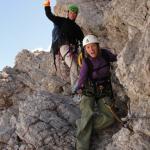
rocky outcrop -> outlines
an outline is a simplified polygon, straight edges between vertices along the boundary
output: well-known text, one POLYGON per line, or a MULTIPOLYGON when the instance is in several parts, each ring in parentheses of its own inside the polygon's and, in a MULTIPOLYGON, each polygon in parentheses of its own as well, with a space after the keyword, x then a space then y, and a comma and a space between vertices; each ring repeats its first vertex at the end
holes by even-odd
MULTIPOLYGON (((113 76, 113 87, 117 105, 121 110, 126 108, 121 104, 126 103, 130 104, 130 112, 128 106, 128 113, 127 117, 129 125, 133 128, 133 132, 126 128, 122 127, 118 124, 100 132, 93 136, 91 150, 100 150, 104 149, 111 150, 150 150, 150 110, 149 112, 150 104, 150 40, 150 0, 96 0, 92 1, 86 0, 57 0, 57 5, 55 8, 56 14, 61 15, 66 15, 66 5, 73 2, 79 5, 80 11, 77 22, 83 29, 85 34, 90 33, 96 34, 99 38, 100 46, 111 48, 113 52, 118 54, 118 59, 117 63, 114 67, 113 76)), ((65 65, 60 62, 59 58, 56 59, 58 71, 56 72, 53 63, 53 57, 49 53, 36 51, 37 52, 32 53, 27 50, 24 50, 17 55, 14 68, 5 67, 0 73, 0 149, 18 150, 28 150, 39 149, 44 150, 49 149, 60 150, 72 150, 75 143, 75 121, 80 115, 78 107, 72 100, 70 93, 70 85, 68 69, 65 65)))
POLYGON ((79 113, 78 109, 71 105, 68 101, 73 101, 68 97, 64 97, 53 94, 49 94, 45 92, 37 92, 31 96, 26 99, 25 101, 20 103, 19 108, 19 114, 18 119, 16 125, 16 132, 19 137, 25 141, 34 148, 43 150, 44 149, 63 149, 71 149, 71 145, 73 148, 73 146, 75 142, 75 136, 74 138, 75 132, 74 127, 75 121, 79 115, 79 113))
POLYGON ((16 58, 15 70, 17 70, 22 73, 17 77, 32 89, 47 90, 51 91, 49 92, 60 93, 64 93, 64 94, 68 92, 66 88, 70 81, 69 80, 68 68, 60 61, 62 60, 58 60, 59 58, 56 59, 58 72, 56 69, 53 63, 53 56, 48 53, 42 52, 37 51, 33 53, 31 53, 27 50, 24 50, 18 54, 16 58))
MULTIPOLYGON (((138 150, 150 149, 150 110, 149 112, 150 104, 150 0, 144 0, 143 1, 137 0, 123 0, 106 0, 92 1, 84 0, 76 1, 76 3, 79 4, 80 10, 80 14, 78 19, 78 23, 84 28, 85 34, 89 32, 96 34, 99 38, 101 47, 110 47, 114 52, 118 53, 118 60, 117 64, 116 73, 117 79, 122 86, 123 91, 120 91, 120 86, 118 87, 118 83, 114 85, 119 88, 115 88, 116 94, 120 99, 126 92, 126 96, 130 104, 131 113, 128 114, 129 118, 128 122, 132 125, 133 129, 132 135, 128 129, 123 128, 117 133, 113 137, 113 142, 106 146, 106 149, 123 150, 127 150, 131 149, 138 150), (117 93, 118 89, 120 93, 117 93)), ((65 3, 70 3, 73 1, 69 0, 65 3)), ((63 2, 60 0, 59 3, 63 2)))
POLYGON ((18 54, 16 58, 16 63, 13 69, 8 67, 4 68, 0 75, 0 106, 1 110, 0 129, 0 149, 18 149, 22 150, 29 149, 56 149, 54 150, 63 149, 71 149, 74 147, 75 139, 75 120, 80 116, 79 110, 75 104, 72 100, 71 96, 66 96, 70 94, 70 87, 67 68, 62 63, 59 68, 57 74, 51 60, 54 57, 47 52, 41 52, 37 51, 32 53, 27 50, 24 50, 18 54), (63 79, 64 76, 66 80, 63 79))

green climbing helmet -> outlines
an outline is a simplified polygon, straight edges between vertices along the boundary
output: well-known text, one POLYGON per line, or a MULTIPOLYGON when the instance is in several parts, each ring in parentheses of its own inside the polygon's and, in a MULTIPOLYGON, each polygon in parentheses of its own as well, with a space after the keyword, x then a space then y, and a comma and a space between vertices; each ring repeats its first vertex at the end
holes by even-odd
POLYGON ((78 13, 79 9, 77 5, 73 4, 69 4, 71 5, 68 5, 68 10, 75 13, 78 13))

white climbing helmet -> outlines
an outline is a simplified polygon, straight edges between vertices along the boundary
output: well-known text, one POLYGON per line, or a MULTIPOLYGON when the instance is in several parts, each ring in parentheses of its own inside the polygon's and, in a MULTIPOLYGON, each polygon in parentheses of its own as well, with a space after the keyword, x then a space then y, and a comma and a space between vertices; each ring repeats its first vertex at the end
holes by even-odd
POLYGON ((99 43, 98 38, 94 35, 88 35, 84 37, 83 42, 83 47, 88 44, 95 43, 99 43))

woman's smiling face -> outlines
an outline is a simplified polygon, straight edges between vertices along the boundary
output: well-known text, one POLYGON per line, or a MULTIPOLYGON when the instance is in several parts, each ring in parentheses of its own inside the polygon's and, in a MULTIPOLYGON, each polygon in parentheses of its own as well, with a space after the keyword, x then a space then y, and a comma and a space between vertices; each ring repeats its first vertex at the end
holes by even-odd
POLYGON ((85 47, 85 49, 87 53, 90 57, 95 58, 98 56, 98 44, 96 43, 90 43, 92 44, 87 44, 85 47))

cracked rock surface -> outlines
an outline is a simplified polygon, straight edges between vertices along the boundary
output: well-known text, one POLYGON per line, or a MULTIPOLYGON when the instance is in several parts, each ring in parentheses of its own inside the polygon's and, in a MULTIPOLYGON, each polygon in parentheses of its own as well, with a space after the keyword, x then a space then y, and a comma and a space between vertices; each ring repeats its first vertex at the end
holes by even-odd
MULTIPOLYGON (((123 117, 128 116, 128 124, 133 127, 133 132, 121 126, 117 123, 105 130, 94 133, 91 140, 92 142, 90 150, 150 150, 150 73, 150 0, 92 0, 57 0, 57 4, 55 8, 56 14, 63 16, 66 14, 67 3, 75 3, 79 6, 80 10, 77 20, 77 22, 82 28, 85 35, 88 33, 93 33, 98 36, 101 47, 111 48, 112 52, 118 54, 118 61, 113 67, 113 81, 112 83, 119 114, 123 112, 123 117)), ((47 52, 36 51, 32 53, 24 48, 16 57, 15 65, 13 68, 5 67, 0 73, 0 149, 5 150, 73 150, 75 143, 75 130, 76 132, 75 120, 81 115, 78 106, 74 103, 70 94, 70 86, 69 71, 67 67, 61 63, 59 58, 57 55, 56 59, 58 71, 56 72, 53 62, 53 56, 47 52)))

